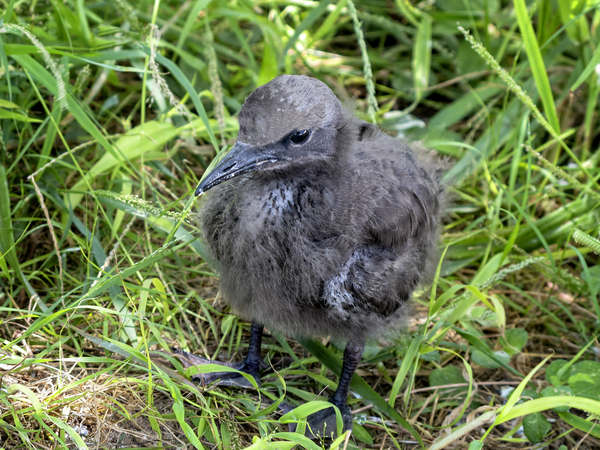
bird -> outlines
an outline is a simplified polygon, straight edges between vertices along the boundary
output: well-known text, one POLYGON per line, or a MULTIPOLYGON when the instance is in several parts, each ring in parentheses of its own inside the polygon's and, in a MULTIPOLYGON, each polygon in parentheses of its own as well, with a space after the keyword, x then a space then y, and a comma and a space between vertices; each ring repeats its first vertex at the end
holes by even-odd
MULTIPOLYGON (((204 243, 220 268, 220 290, 224 300, 236 314, 252 323, 248 356, 235 368, 253 376, 259 383, 262 363, 260 348, 264 327, 292 337, 330 337, 346 343, 338 388, 329 400, 342 414, 344 431, 352 429, 352 417, 347 401, 351 379, 362 356, 365 343, 401 322, 413 291, 432 273, 439 259, 438 247, 447 188, 441 180, 447 163, 419 146, 411 146, 387 134, 374 125, 358 118, 344 106, 328 86, 318 79, 302 75, 282 75, 259 87, 248 96, 239 113, 239 134, 232 148, 201 181, 194 193, 198 196, 207 193, 200 214, 204 243)), ((324 436, 332 423, 333 407, 307 418, 314 437, 324 436)), ((239 385, 240 376, 226 372, 217 375, 226 384, 239 385)))

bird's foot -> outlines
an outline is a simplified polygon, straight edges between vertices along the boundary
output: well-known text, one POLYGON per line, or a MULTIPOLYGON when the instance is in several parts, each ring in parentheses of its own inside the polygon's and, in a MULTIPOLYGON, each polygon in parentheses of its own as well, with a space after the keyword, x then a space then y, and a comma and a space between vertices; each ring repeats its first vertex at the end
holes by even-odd
POLYGON ((237 371, 228 371, 204 373, 198 373, 192 376, 192 381, 204 386, 212 385, 221 386, 228 386, 244 388, 254 388, 253 384, 239 372, 243 372, 253 377, 256 381, 257 385, 261 384, 260 378, 261 360, 256 361, 250 358, 238 363, 229 363, 203 358, 176 348, 172 348, 173 353, 181 362, 185 368, 214 364, 234 369, 237 371))
MULTIPOLYGON (((327 439, 325 438, 336 439, 338 436, 337 429, 337 418, 335 409, 332 406, 321 410, 308 416, 306 420, 305 436, 311 439, 327 439)), ((342 433, 352 429, 353 425, 352 413, 346 403, 342 405, 336 405, 340 411, 343 423, 342 433)), ((291 432, 295 432, 297 428, 297 424, 291 424, 289 428, 291 432)))

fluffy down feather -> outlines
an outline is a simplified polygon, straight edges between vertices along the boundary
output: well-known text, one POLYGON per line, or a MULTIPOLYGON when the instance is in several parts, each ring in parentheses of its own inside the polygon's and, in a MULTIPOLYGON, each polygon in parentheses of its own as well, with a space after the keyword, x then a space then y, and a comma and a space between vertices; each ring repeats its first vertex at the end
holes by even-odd
POLYGON ((418 284, 428 277, 438 260, 437 245, 445 194, 440 179, 445 165, 421 148, 411 148, 346 112, 326 85, 312 78, 283 76, 258 89, 248 97, 240 113, 240 131, 238 142, 270 154, 286 154, 284 159, 223 182, 209 191, 200 215, 205 242, 221 266, 221 288, 224 299, 240 316, 292 336, 332 336, 353 342, 380 335, 384 329, 401 319, 404 305, 418 284), (308 130, 311 136, 303 146, 290 145, 289 134, 300 130, 308 130))

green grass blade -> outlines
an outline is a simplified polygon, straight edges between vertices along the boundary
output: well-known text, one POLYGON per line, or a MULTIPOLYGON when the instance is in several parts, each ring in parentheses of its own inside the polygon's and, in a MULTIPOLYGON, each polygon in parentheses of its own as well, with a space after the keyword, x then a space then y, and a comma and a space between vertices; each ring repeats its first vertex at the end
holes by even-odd
POLYGON ((193 4, 190 11, 187 15, 185 23, 182 29, 177 42, 177 46, 180 50, 182 48, 183 44, 188 37, 192 29, 196 22, 201 11, 205 9, 209 4, 213 0, 196 0, 193 4))
POLYGON ((83 449, 87 450, 89 448, 83 440, 80 434, 76 431, 70 426, 59 418, 50 414, 43 414, 43 419, 48 420, 57 425, 60 429, 64 430, 75 443, 78 449, 83 449))
POLYGON ((22 272, 21 266, 17 257, 14 239, 12 220, 11 206, 9 188, 5 166, 0 165, 0 258, 4 259, 17 277, 26 288, 29 295, 39 300, 42 309, 46 308, 45 304, 40 300, 38 295, 22 272))
MULTIPOLYGON (((116 153, 112 146, 106 138, 98 129, 88 115, 75 99, 68 94, 66 100, 68 109, 82 127, 88 132, 103 146, 105 150, 112 154, 116 157, 116 153)), ((58 94, 56 87, 56 81, 48 71, 40 64, 28 55, 13 55, 13 58, 30 73, 35 80, 40 83, 54 95, 58 94)))
POLYGON ((145 162, 169 158, 169 153, 163 150, 164 145, 179 134, 179 130, 168 122, 150 121, 131 130, 116 141, 113 146, 118 151, 114 153, 106 153, 84 174, 83 178, 74 184, 65 198, 65 202, 73 209, 81 202, 84 194, 82 194, 98 175, 109 171, 119 164, 129 163, 143 157, 145 162))
POLYGON ((178 239, 167 243, 147 257, 128 268, 121 271, 116 276, 105 277, 86 294, 81 300, 85 300, 98 295, 111 287, 123 282, 123 279, 132 275, 158 261, 167 255, 176 251, 188 245, 188 243, 184 241, 178 245, 173 245, 180 240, 178 239))
POLYGON ((523 44, 526 50, 532 70, 533 75, 544 107, 548 121, 556 133, 560 135, 560 126, 554 100, 547 73, 539 46, 533 28, 532 22, 529 17, 526 5, 524 0, 514 0, 515 7, 515 11, 520 29, 522 34, 523 44))
POLYGON ((497 423, 503 423, 528 414, 545 411, 561 406, 566 406, 579 409, 588 413, 596 415, 600 414, 600 401, 592 400, 588 398, 573 396, 551 396, 530 400, 521 404, 515 405, 507 414, 497 418, 497 423))
MULTIPOLYGON (((204 124, 208 133, 211 142, 216 151, 218 151, 220 147, 213 132, 205 109, 201 102, 198 94, 188 79, 178 66, 168 59, 158 53, 155 55, 157 61, 169 70, 186 91, 189 95, 195 107, 197 112, 204 124)), ((145 45, 140 47, 148 56, 152 55, 150 49, 145 45)))
POLYGON ((390 407, 394 408, 395 403, 403 382, 419 350, 422 343, 425 339, 425 335, 419 335, 411 343, 404 357, 390 393, 389 402, 390 407))
POLYGON ((8 5, 4 15, 0 19, 0 28, 4 23, 8 23, 11 22, 12 16, 13 11, 16 0, 9 0, 8 5))
POLYGON ((573 427, 578 429, 599 439, 600 439, 600 431, 597 426, 597 422, 588 420, 569 412, 559 412, 558 414, 560 418, 573 427))
POLYGON ((281 66, 288 52, 294 45, 302 33, 303 33, 318 19, 323 15, 325 11, 328 7, 332 0, 325 0, 318 2, 318 6, 308 14, 300 24, 299 26, 295 28, 294 34, 289 38, 281 54, 279 60, 279 66, 281 66))
MULTIPOLYGON (((423 449, 424 445, 420 436, 416 430, 376 392, 358 375, 354 374, 351 384, 351 388, 357 392, 362 397, 366 403, 371 403, 383 413, 395 421, 401 426, 410 432, 413 437, 418 441, 423 449)), ((341 372, 342 362, 333 353, 333 352, 317 341, 313 339, 302 339, 298 341, 302 344, 301 345, 333 372, 339 376, 341 372)))
POLYGON ((432 19, 427 15, 423 15, 422 19, 419 25, 414 47, 412 61, 414 89, 415 89, 415 101, 418 102, 423 98, 425 91, 429 84, 429 80, 431 63, 432 41, 432 19))
POLYGON ((572 91, 576 90, 589 76, 593 73, 600 62, 600 45, 598 45, 595 50, 593 55, 591 59, 576 81, 573 84, 570 89, 572 91))

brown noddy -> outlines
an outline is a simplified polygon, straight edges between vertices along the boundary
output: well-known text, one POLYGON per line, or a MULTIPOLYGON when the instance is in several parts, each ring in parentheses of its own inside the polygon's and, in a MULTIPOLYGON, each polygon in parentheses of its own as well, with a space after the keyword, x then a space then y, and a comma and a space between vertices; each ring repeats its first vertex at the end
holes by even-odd
MULTIPOLYGON (((347 112, 333 93, 323 82, 310 77, 282 75, 255 90, 246 100, 239 114, 239 135, 235 145, 202 181, 196 191, 196 196, 210 191, 200 215, 206 244, 220 265, 221 293, 233 311, 252 322, 251 341, 247 358, 236 367, 259 380, 261 364, 260 349, 263 326, 296 337, 330 336, 347 342, 339 384, 330 401, 341 410, 345 431, 353 426, 347 402, 350 381, 361 358, 366 339, 379 337, 402 318, 404 306, 417 286, 436 264, 444 188, 440 180, 445 165, 422 149, 414 149, 347 112)), ((308 419, 315 435, 323 435, 322 427, 335 422, 324 416, 333 415, 333 407, 308 419)), ((239 376, 223 373, 218 376, 224 384, 246 384, 239 376)))

